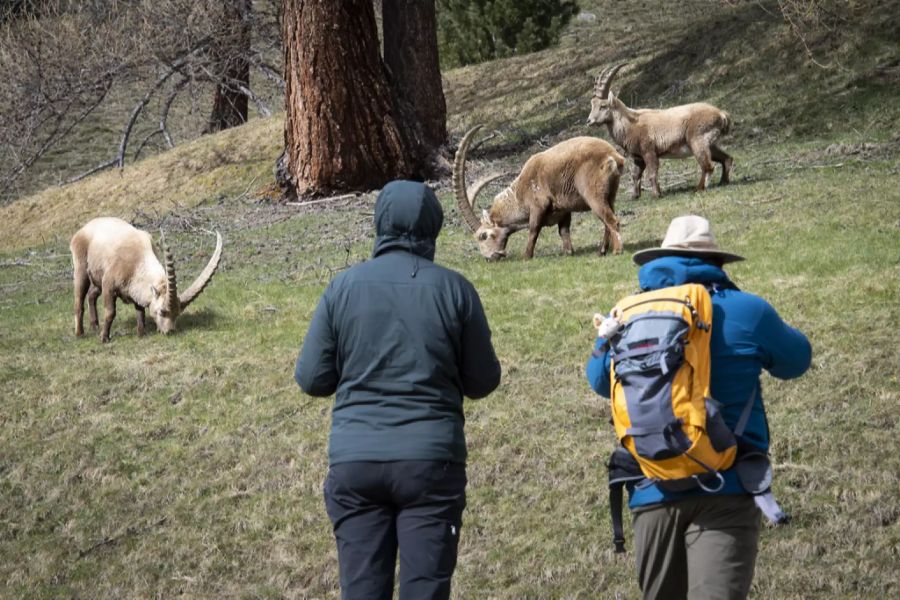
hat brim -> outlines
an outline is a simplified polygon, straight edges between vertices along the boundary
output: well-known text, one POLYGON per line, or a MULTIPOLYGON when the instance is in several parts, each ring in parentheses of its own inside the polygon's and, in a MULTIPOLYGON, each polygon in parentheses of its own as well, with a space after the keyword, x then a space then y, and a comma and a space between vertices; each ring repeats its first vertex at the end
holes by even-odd
POLYGON ((746 260, 742 256, 730 253, 719 251, 699 250, 672 248, 651 248, 636 252, 633 256, 633 260, 637 265, 641 266, 652 260, 665 256, 681 256, 701 258, 714 258, 725 263, 741 261, 746 260))

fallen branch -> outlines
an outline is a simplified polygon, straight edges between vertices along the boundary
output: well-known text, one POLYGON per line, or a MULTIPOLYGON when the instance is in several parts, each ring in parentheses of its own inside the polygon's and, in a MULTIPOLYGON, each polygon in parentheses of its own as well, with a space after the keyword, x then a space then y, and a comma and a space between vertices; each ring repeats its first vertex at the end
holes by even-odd
POLYGON ((15 259, 13 260, 0 262, 0 268, 6 267, 19 266, 29 266, 30 262, 24 259, 15 259))
POLYGON ((320 199, 302 202, 286 202, 285 206, 297 206, 301 207, 319 204, 352 198, 358 195, 354 193, 349 193, 320 199))
POLYGON ((157 129, 147 135, 138 148, 134 153, 132 161, 135 162, 138 160, 140 154, 144 148, 149 142, 152 138, 163 133, 161 130, 157 129))
POLYGON ((749 202, 745 202, 738 200, 732 200, 735 204, 753 206, 775 202, 783 200, 783 195, 776 195, 770 197, 757 200, 749 202))
POLYGON ((814 466, 790 462, 784 462, 780 463, 773 463, 773 469, 790 469, 802 471, 819 473, 825 471, 833 475, 837 475, 839 473, 834 469, 833 469, 819 465, 814 466))
POLYGON ((62 183, 59 187, 79 181, 97 172, 116 165, 118 162, 118 157, 109 160, 96 166, 89 170, 79 175, 69 179, 62 183))
POLYGON ((144 532, 154 527, 158 527, 166 522, 167 517, 163 517, 154 522, 147 524, 143 527, 139 527, 135 525, 129 526, 121 535, 108 537, 88 548, 80 551, 76 560, 80 560, 96 550, 103 547, 116 544, 124 538, 128 536, 144 532))

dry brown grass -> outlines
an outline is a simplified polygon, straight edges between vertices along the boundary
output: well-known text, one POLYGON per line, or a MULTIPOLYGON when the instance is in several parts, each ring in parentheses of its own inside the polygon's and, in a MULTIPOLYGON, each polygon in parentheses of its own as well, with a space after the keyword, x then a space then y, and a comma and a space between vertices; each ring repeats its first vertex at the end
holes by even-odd
POLYGON ((271 180, 272 166, 280 151, 283 122, 281 116, 254 121, 213 136, 205 136, 169 151, 118 170, 111 170, 67 186, 47 188, 42 192, 0 208, 0 251, 11 251, 66 239, 84 222, 101 215, 132 219, 137 211, 160 214, 182 207, 190 207, 222 197, 234 197, 246 191, 255 192, 271 180))

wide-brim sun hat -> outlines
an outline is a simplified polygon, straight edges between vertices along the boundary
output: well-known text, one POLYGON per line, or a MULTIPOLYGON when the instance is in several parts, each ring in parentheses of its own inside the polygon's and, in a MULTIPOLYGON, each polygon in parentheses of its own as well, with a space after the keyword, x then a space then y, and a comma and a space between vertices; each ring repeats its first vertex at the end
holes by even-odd
POLYGON ((634 262, 638 265, 643 265, 650 261, 663 256, 684 256, 702 258, 713 258, 725 263, 734 262, 744 260, 742 256, 723 251, 718 247, 708 220, 702 217, 694 215, 687 215, 674 218, 669 225, 664 239, 660 247, 646 249, 636 252, 633 256, 634 262))

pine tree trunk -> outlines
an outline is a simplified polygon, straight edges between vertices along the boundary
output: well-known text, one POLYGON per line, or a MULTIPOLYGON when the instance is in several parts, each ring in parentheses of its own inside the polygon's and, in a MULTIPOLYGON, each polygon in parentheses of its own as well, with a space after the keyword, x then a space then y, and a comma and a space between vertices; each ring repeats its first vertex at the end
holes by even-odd
POLYGON ((374 189, 393 179, 420 176, 422 170, 412 152, 410 127, 399 116, 379 52, 372 0, 284 0, 285 97, 286 113, 284 134, 285 146, 282 172, 288 177, 282 183, 287 195, 320 195, 338 191, 374 189))
POLYGON ((223 5, 224 15, 223 32, 218 50, 222 72, 222 78, 216 87, 212 110, 206 130, 209 133, 219 131, 245 123, 248 118, 248 96, 240 90, 240 85, 249 89, 249 64, 248 57, 251 50, 251 0, 229 0, 223 5))
POLYGON ((439 66, 436 13, 434 0, 383 0, 383 19, 384 61, 389 70, 391 80, 398 97, 409 103, 411 112, 421 128, 422 142, 431 150, 447 144, 446 106, 439 66))

